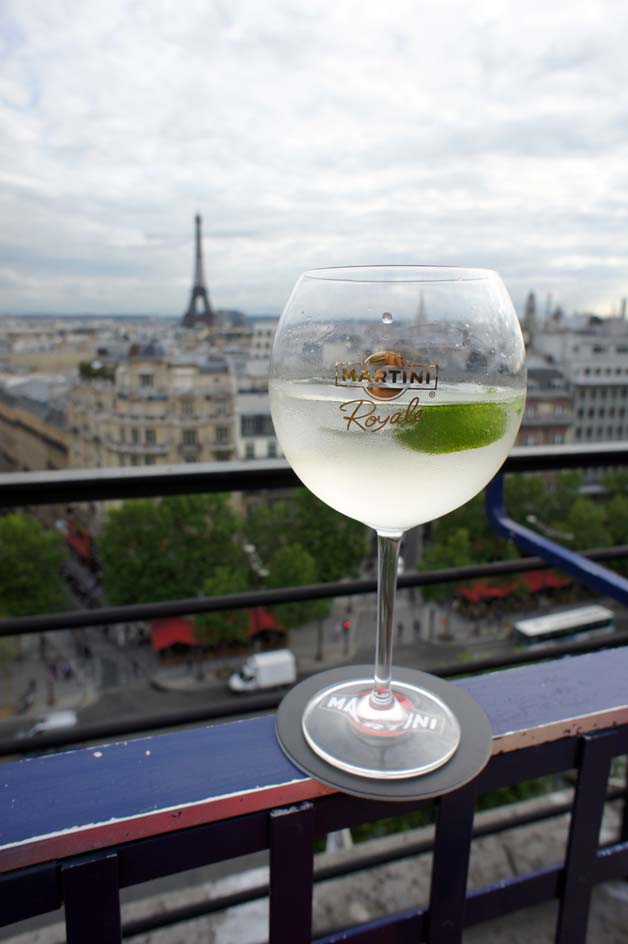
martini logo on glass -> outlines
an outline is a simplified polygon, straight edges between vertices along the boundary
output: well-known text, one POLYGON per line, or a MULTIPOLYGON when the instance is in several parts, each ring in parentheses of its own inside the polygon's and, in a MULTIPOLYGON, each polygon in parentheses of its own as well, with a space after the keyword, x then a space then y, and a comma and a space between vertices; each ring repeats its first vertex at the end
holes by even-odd
POLYGON ((393 738, 410 733, 421 734, 441 734, 444 728, 445 718, 429 712, 424 712, 417 710, 410 700, 400 693, 396 694, 396 699, 402 710, 402 716, 397 720, 380 721, 375 719, 366 720, 360 716, 359 707, 360 700, 370 693, 366 691, 358 695, 348 696, 338 693, 331 694, 320 704, 324 709, 344 715, 357 730, 376 737, 393 738))
POLYGON ((395 351, 384 351, 371 354, 362 362, 337 362, 336 367, 336 385, 343 387, 360 387, 372 398, 381 401, 395 400, 403 395, 407 390, 428 391, 430 397, 434 397, 438 382, 438 364, 410 363, 395 351))

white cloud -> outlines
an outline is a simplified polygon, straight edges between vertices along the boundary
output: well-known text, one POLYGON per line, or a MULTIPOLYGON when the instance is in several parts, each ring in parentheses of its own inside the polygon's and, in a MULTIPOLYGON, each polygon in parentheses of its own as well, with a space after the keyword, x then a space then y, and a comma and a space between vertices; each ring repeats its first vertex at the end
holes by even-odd
POLYGON ((628 273, 621 279, 628 197, 628 69, 625 56, 626 9, 623 0, 516 4, 510 0, 476 2, 324 0, 306 6, 297 0, 215 2, 183 0, 56 2, 7 2, 0 37, 4 65, 0 88, 0 211, 3 217, 0 310, 106 310, 178 313, 186 307, 192 269, 192 216, 199 209, 204 219, 206 271, 213 303, 256 311, 279 310, 300 270, 316 265, 406 261, 488 265, 500 269, 517 302, 531 289, 548 292, 568 308, 611 304, 628 290, 628 273))

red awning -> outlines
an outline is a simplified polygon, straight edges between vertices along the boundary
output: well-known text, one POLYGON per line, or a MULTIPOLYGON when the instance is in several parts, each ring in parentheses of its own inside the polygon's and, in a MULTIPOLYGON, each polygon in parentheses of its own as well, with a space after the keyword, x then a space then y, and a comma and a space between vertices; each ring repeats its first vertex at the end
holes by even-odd
MULTIPOLYGON (((194 625, 192 620, 180 617, 173 617, 160 620, 153 623, 151 629, 152 647, 158 652, 178 643, 186 646, 195 647, 200 644, 194 633, 194 625)), ((251 639, 264 631, 285 632, 285 627, 276 621, 273 615, 262 607, 248 609, 249 624, 247 634, 251 639)))
POLYGON ((556 589, 567 586, 571 583, 571 579, 552 570, 534 570, 522 574, 518 580, 504 580, 498 585, 493 585, 481 580, 476 581, 469 585, 461 587, 459 591, 460 595, 470 602, 475 603, 505 597, 514 592, 521 582, 531 592, 535 593, 545 589, 556 589))
POLYGON ((80 557, 89 560, 91 553, 91 537, 87 531, 74 525, 71 521, 67 521, 66 530, 66 538, 68 543, 80 557))
POLYGON ((173 617, 156 621, 152 624, 151 631, 152 647, 158 652, 178 643, 192 647, 199 645, 193 631, 193 622, 189 619, 178 617, 173 617))
POLYGON ((248 609, 249 625, 247 635, 253 637, 264 631, 285 632, 285 627, 276 621, 273 615, 262 607, 248 609))
POLYGON ((511 592, 512 588, 511 584, 499 586, 490 585, 482 581, 478 581, 471 585, 460 588, 459 592, 463 597, 471 602, 479 602, 483 600, 503 598, 511 592))
POLYGON ((571 582, 570 578, 563 576, 552 570, 535 570, 522 574, 521 579, 529 590, 533 592, 538 592, 546 588, 558 588, 568 586, 571 582))

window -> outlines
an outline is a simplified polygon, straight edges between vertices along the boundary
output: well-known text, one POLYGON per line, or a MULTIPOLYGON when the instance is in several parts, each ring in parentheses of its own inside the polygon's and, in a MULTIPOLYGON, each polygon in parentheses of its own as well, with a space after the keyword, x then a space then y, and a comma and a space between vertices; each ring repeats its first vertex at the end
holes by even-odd
POLYGON ((274 435, 274 430, 271 417, 267 414, 260 414, 258 415, 246 415, 241 417, 241 434, 243 437, 248 436, 265 436, 274 435))
POLYGON ((276 458, 277 454, 277 448, 275 440, 270 440, 267 445, 267 458, 276 458))
POLYGON ((147 465, 153 465, 155 461, 155 460, 154 456, 148 455, 144 457, 144 464, 147 465))
POLYGON ((605 417, 605 407, 604 409, 603 407, 598 409, 598 417, 602 419, 605 417))
POLYGON ((247 460, 255 458, 255 447, 253 443, 247 442, 245 448, 245 457, 247 460))
POLYGON ((228 443, 229 439, 229 431, 228 427, 218 426, 220 427, 216 427, 216 442, 222 444, 228 443))
POLYGON ((563 444, 564 442, 564 435, 561 433, 554 433, 552 439, 553 444, 563 444))
POLYGON ((182 439, 183 445, 197 445, 197 429, 184 429, 182 433, 182 439))
POLYGON ((120 442, 124 443, 126 440, 126 430, 124 426, 120 426, 122 427, 119 427, 119 436, 120 442))
POLYGON ((139 376, 140 386, 144 388, 153 388, 153 374, 149 373, 141 373, 139 376))
POLYGON ((148 445, 155 445, 156 439, 155 430, 151 428, 147 428, 145 431, 145 443, 148 445))
POLYGON ((181 414, 188 417, 194 415, 194 402, 190 399, 185 399, 181 401, 181 414))
POLYGON ((131 431, 131 439, 132 443, 137 444, 139 441, 139 430, 136 428, 132 428, 131 431))

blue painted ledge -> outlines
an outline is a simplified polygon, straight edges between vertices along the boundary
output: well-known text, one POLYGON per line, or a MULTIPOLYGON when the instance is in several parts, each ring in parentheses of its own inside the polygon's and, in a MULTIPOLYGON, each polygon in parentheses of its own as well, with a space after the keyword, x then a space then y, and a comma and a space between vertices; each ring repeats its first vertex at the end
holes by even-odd
MULTIPOLYGON (((192 729, 7 763, 0 766, 0 872, 170 831, 333 793, 332 789, 308 778, 287 760, 274 739, 274 717, 266 716, 216 726, 192 729)), ((469 692, 483 707, 492 723, 494 735, 493 754, 500 753, 628 722, 628 649, 615 649, 460 680, 456 683, 469 692)))

